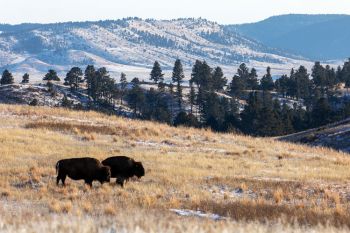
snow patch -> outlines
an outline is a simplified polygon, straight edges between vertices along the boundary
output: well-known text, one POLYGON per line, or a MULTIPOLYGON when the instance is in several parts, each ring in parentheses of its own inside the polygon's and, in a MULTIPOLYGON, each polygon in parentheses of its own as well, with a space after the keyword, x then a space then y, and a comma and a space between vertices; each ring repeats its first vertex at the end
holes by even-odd
POLYGON ((195 211, 196 210, 180 209, 170 209, 170 211, 174 212, 178 215, 188 217, 195 217, 206 218, 211 219, 216 221, 221 220, 223 220, 228 219, 217 214, 207 213, 204 212, 199 210, 195 211))

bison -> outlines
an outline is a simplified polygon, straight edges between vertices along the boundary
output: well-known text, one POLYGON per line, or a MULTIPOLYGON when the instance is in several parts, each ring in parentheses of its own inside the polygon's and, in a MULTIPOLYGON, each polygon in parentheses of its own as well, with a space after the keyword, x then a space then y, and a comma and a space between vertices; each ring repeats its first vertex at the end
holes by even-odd
POLYGON ((89 158, 77 158, 67 159, 61 160, 56 163, 56 168, 57 178, 56 182, 58 186, 60 179, 63 185, 65 185, 66 176, 74 180, 79 180, 83 179, 91 188, 92 182, 96 180, 102 184, 105 182, 110 182, 111 172, 110 167, 104 166, 101 164, 99 160, 93 158, 89 158))
POLYGON ((136 175, 139 179, 140 178, 145 175, 145 171, 143 166, 141 162, 137 162, 133 159, 125 156, 114 156, 116 157, 111 157, 106 159, 102 161, 102 164, 111 168, 111 177, 116 178, 117 178, 116 183, 122 186, 123 188, 124 182, 124 181, 128 181, 128 179, 136 175))

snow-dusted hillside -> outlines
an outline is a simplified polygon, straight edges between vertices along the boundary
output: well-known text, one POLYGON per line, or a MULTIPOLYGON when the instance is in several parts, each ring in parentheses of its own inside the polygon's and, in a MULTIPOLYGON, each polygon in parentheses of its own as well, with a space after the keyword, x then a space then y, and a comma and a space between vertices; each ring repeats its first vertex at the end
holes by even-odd
POLYGON ((33 77, 41 77, 50 68, 56 69, 61 75, 74 65, 83 67, 89 64, 94 64, 98 66, 105 66, 112 74, 117 76, 121 72, 126 72, 129 78, 136 76, 147 79, 149 71, 154 61, 158 60, 166 71, 171 69, 176 58, 180 58, 188 71, 196 59, 206 60, 212 66, 219 65, 223 67, 225 72, 229 74, 235 72, 235 67, 244 61, 252 66, 263 69, 269 64, 276 73, 284 73, 290 68, 302 64, 307 65, 308 62, 299 57, 271 48, 233 32, 226 30, 224 26, 202 19, 154 20, 144 20, 136 18, 122 19, 124 20, 91 22, 50 24, 46 25, 34 24, 17 25, 13 26, 5 25, 0 25, 0 67, 3 69, 7 68, 18 75, 28 71, 33 77))

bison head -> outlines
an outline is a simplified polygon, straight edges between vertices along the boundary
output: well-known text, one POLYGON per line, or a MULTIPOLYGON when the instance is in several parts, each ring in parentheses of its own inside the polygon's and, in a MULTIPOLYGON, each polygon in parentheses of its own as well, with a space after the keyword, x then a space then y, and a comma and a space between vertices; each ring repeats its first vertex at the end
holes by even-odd
POLYGON ((110 167, 106 166, 102 166, 99 173, 99 179, 100 183, 110 182, 111 174, 111 172, 110 167))
POLYGON ((139 178, 140 178, 145 175, 145 171, 143 166, 141 162, 135 162, 134 165, 134 174, 139 178))

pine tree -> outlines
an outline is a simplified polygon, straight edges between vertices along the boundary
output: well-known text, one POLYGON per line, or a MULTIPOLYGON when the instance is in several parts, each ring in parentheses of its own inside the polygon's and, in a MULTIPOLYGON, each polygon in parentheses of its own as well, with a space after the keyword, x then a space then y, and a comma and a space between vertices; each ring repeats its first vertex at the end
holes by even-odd
POLYGON ((161 82, 165 79, 163 78, 164 74, 163 75, 162 70, 158 61, 155 61, 154 65, 153 66, 152 70, 150 74, 150 80, 152 80, 156 83, 161 82))
POLYGON ((322 94, 324 94, 326 85, 327 85, 327 80, 325 68, 319 63, 321 62, 315 62, 315 63, 312 69, 312 74, 311 74, 313 82, 317 88, 320 88, 322 94))
POLYGON ((179 110, 180 110, 181 112, 183 99, 182 88, 181 84, 182 84, 184 78, 185 78, 182 64, 180 60, 178 58, 175 62, 172 75, 172 82, 176 84, 176 96, 179 110))
POLYGON ((342 70, 341 66, 339 66, 337 67, 336 76, 336 83, 338 84, 342 82, 343 81, 342 78, 342 70))
POLYGON ((212 75, 212 80, 213 90, 216 91, 222 91, 227 83, 227 79, 224 76, 222 69, 220 67, 216 67, 212 75))
POLYGON ((260 116, 262 105, 262 101, 257 92, 251 92, 248 98, 247 103, 244 108, 240 115, 241 119, 241 124, 240 128, 242 132, 252 135, 256 135, 259 124, 258 120, 256 120, 260 118, 260 116))
MULTIPOLYGON (((249 70, 245 63, 243 63, 238 67, 237 71, 237 75, 245 82, 247 82, 249 78, 249 70)), ((247 83, 244 84, 247 85, 247 83)))
POLYGON ((313 126, 316 127, 327 124, 331 122, 332 113, 331 106, 330 106, 328 101, 327 98, 321 97, 318 101, 314 106, 311 114, 313 122, 313 126))
POLYGON ((229 92, 232 96, 239 97, 244 89, 244 81, 237 75, 235 75, 232 79, 232 80, 229 86, 229 92))
POLYGON ((174 85, 171 83, 170 83, 168 88, 170 97, 169 104, 170 102, 170 108, 171 116, 173 116, 174 112, 174 103, 173 105, 174 99, 174 85))
POLYGON ((310 96, 311 83, 309 77, 309 73, 308 75, 307 70, 304 66, 300 66, 298 70, 295 73, 296 91, 296 98, 298 99, 302 98, 306 98, 310 96))
POLYGON ((22 78, 22 82, 20 83, 24 84, 29 83, 29 74, 27 73, 25 73, 22 78))
POLYGON ((84 78, 87 84, 87 92, 89 97, 93 98, 93 87, 95 83, 95 75, 96 71, 94 66, 92 65, 88 65, 85 70, 84 74, 84 78))
POLYGON ((83 74, 82 70, 78 67, 74 67, 66 74, 66 78, 63 80, 65 80, 64 85, 70 86, 70 87, 72 91, 75 90, 75 91, 79 88, 79 84, 83 82, 83 77, 82 79, 83 74))
POLYGON ((291 109, 290 109, 286 103, 284 103, 282 107, 281 116, 282 114, 282 121, 283 129, 282 134, 286 135, 289 134, 294 133, 293 120, 293 113, 291 109))
POLYGON ((51 68, 45 76, 44 76, 43 80, 46 81, 60 81, 60 78, 58 76, 56 71, 52 69, 51 68))
POLYGON ((326 86, 326 91, 327 95, 332 95, 333 91, 334 88, 337 83, 336 71, 328 65, 327 64, 325 68, 326 86))
POLYGON ((182 111, 175 117, 173 125, 177 127, 178 126, 196 127, 199 127, 200 125, 196 117, 192 114, 191 113, 187 114, 187 113, 182 111))
POLYGON ((127 84, 127 81, 126 74, 122 72, 120 78, 120 97, 121 105, 123 105, 123 99, 125 95, 128 82, 127 84))
POLYGON ((190 113, 193 114, 193 108, 196 102, 196 94, 194 86, 192 81, 189 82, 190 86, 190 91, 188 95, 188 99, 190 104, 190 113))
POLYGON ((274 87, 274 83, 271 75, 271 68, 269 67, 267 67, 267 71, 265 72, 268 72, 264 75, 260 81, 260 85, 262 90, 265 91, 272 91, 274 87))
POLYGON ((280 104, 278 100, 273 100, 271 94, 268 92, 264 92, 262 98, 263 102, 262 103, 262 107, 259 112, 258 115, 257 120, 256 118, 257 124, 256 135, 263 136, 275 136, 280 134, 282 130, 282 125, 280 117, 281 108, 280 110, 280 104))
POLYGON ((6 69, 5 71, 4 69, 4 71, 1 78, 0 83, 2 85, 12 84, 14 83, 14 79, 11 73, 6 69))
POLYGON ((128 92, 127 96, 127 100, 128 104, 134 112, 134 113, 135 118, 138 114, 136 113, 141 110, 142 106, 144 105, 145 97, 144 93, 140 86, 138 78, 135 78, 131 81, 132 85, 132 89, 128 92))
POLYGON ((283 98, 285 98, 287 96, 289 87, 290 81, 289 77, 287 75, 283 75, 278 79, 276 80, 275 85, 276 91, 281 94, 282 94, 283 98))
POLYGON ((255 68, 252 68, 248 76, 247 83, 246 81, 247 85, 247 88, 253 90, 257 90, 259 86, 258 83, 258 81, 257 76, 258 78, 257 72, 255 68))
POLYGON ((212 70, 210 66, 204 61, 202 62, 197 60, 194 65, 192 69, 191 80, 197 87, 198 89, 202 89, 202 91, 212 91, 213 88, 212 83, 212 70))
POLYGON ((200 78, 201 72, 202 62, 198 60, 196 60, 194 66, 193 64, 192 70, 190 82, 197 85, 197 88, 200 84, 200 78))

